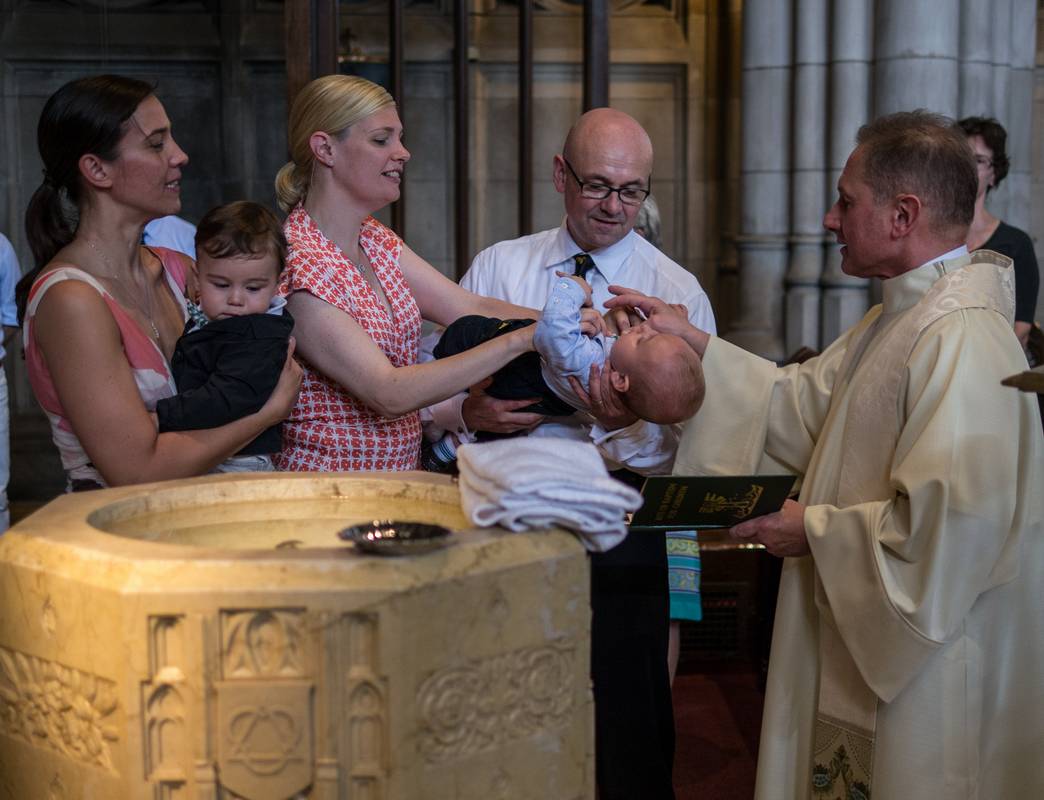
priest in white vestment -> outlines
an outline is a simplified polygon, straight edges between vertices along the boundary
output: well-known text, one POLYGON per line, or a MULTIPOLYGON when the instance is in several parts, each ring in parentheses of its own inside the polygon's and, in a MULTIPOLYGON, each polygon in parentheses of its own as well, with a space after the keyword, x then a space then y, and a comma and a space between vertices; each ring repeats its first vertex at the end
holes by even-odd
POLYGON ((839 198, 823 222, 842 246, 843 270, 853 276, 883 278, 883 302, 814 360, 781 368, 693 328, 669 305, 619 288, 616 304, 644 310, 651 328, 683 335, 704 359, 707 391, 703 408, 686 427, 675 464, 675 474, 703 475, 790 472, 801 478, 800 496, 781 511, 735 527, 732 534, 759 542, 785 559, 777 609, 759 754, 757 800, 1010 800, 1044 797, 1044 441, 1036 398, 999 383, 1027 366, 1012 327, 1015 294, 1009 259, 983 250, 969 255, 963 244, 975 205, 976 162, 946 119, 920 111, 881 118, 862 128, 838 185, 839 198))

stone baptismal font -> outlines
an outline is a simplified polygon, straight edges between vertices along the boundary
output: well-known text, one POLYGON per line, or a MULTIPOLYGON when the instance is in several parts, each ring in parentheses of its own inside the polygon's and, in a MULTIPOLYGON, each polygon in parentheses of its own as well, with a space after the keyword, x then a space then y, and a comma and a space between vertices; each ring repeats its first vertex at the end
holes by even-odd
POLYGON ((562 530, 515 534, 473 528, 462 513, 456 486, 446 477, 418 473, 335 475, 228 475, 65 495, 0 536, 0 798, 23 800, 289 800, 405 800, 409 799, 568 800, 593 797, 593 712, 589 676, 589 584, 587 560, 579 542, 562 530), (399 558, 368 555, 338 538, 338 530, 378 518, 439 524, 454 531, 444 548, 399 558))

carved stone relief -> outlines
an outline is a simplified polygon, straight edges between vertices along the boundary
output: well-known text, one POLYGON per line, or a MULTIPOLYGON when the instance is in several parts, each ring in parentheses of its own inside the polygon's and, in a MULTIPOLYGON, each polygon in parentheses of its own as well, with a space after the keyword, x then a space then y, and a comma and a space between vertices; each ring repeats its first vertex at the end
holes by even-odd
POLYGON ((352 797, 377 798, 381 796, 387 749, 386 741, 388 713, 383 683, 377 671, 378 635, 378 621, 376 615, 356 614, 348 616, 348 652, 347 699, 350 764, 349 779, 352 797))
POLYGON ((52 750, 72 759, 115 772, 112 760, 111 746, 119 737, 114 718, 118 707, 115 682, 70 667, 0 646, 0 732, 36 747, 52 750))
POLYGON ((151 679, 142 685, 142 715, 145 727, 144 748, 145 779, 153 784, 157 798, 178 798, 186 783, 191 757, 186 719, 188 703, 185 694, 184 658, 185 646, 184 616, 179 615, 149 616, 148 623, 149 667, 151 679))
POLYGON ((183 766, 185 755, 185 702, 180 692, 174 686, 166 685, 156 689, 148 696, 146 706, 146 719, 148 756, 146 774, 149 780, 182 782, 186 779, 183 766))
POLYGON ((507 741, 521 739, 542 731, 557 728, 567 723, 571 716, 576 688, 573 681, 576 642, 560 642, 553 645, 524 649, 492 658, 438 671, 427 678, 418 690, 416 705, 419 714, 420 750, 429 762, 440 762, 492 749, 507 741))
POLYGON ((253 609, 245 610, 222 610, 220 616, 222 677, 226 680, 214 683, 217 700, 217 761, 223 797, 240 797, 252 800, 285 800, 290 797, 307 797, 314 777, 313 708, 313 683, 307 679, 309 670, 305 650, 307 643, 304 609, 253 609))
POLYGON ((225 679, 271 677, 303 677, 305 673, 303 646, 304 637, 303 622, 303 611, 283 609, 242 610, 221 612, 222 652, 222 673, 225 679))
POLYGON ((312 716, 311 710, 313 686, 309 681, 293 680, 268 681, 236 680, 216 683, 218 718, 217 729, 218 757, 221 785, 250 800, 282 800, 304 790, 312 783, 313 769, 312 716))

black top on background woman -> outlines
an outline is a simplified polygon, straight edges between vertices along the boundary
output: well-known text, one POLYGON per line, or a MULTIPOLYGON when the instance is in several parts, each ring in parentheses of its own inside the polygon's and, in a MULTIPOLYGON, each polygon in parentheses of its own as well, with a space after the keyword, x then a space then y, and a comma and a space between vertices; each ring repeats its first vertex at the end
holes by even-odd
POLYGON ((1039 269, 1032 241, 1025 232, 1000 220, 986 209, 986 200, 990 191, 998 186, 1008 173, 1009 160, 1006 154, 1006 131, 996 119, 984 117, 967 117, 958 122, 974 152, 977 164, 979 184, 973 221, 968 234, 968 250, 987 249, 1011 257, 1014 261, 1016 292, 1015 332, 1025 348, 1034 320, 1039 284, 1039 269))

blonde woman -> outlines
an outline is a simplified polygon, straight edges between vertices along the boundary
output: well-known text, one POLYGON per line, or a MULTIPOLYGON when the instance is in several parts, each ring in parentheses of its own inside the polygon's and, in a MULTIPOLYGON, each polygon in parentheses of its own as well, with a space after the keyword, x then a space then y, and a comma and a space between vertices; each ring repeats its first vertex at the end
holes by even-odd
POLYGON ((280 205, 289 213, 284 229, 290 249, 283 289, 296 322, 297 351, 305 368, 301 394, 284 427, 283 450, 274 461, 283 470, 405 470, 418 468, 421 432, 418 410, 473 386, 518 355, 532 349, 532 326, 504 335, 468 352, 435 362, 417 363, 422 318, 445 325, 468 313, 507 318, 536 317, 535 311, 471 294, 450 281, 406 246, 398 236, 370 215, 398 198, 410 154, 403 143, 403 129, 392 97, 381 87, 357 77, 333 75, 317 79, 303 89, 291 108, 288 136, 292 160, 281 169, 275 182, 280 205))

